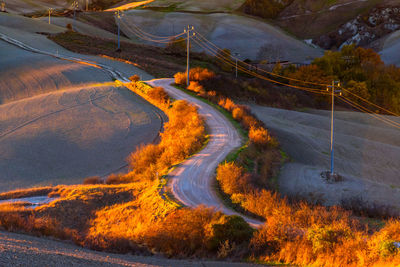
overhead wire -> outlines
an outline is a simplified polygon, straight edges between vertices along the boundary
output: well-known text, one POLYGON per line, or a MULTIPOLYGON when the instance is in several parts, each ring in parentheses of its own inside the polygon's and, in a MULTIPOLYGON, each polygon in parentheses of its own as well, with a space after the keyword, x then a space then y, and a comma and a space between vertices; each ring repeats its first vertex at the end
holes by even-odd
POLYGON ((400 129, 400 123, 394 121, 372 112, 372 111, 356 103, 345 97, 341 96, 340 95, 339 99, 348 104, 356 109, 369 115, 370 116, 374 117, 374 118, 394 127, 400 129))
MULTIPOLYGON (((302 80, 293 78, 268 71, 261 68, 260 67, 260 71, 266 73, 270 75, 289 80, 308 84, 315 85, 323 87, 330 86, 330 84, 326 84, 313 82, 307 81, 302 80)), ((208 43, 214 47, 219 51, 226 54, 228 56, 229 56, 234 59, 237 60, 243 64, 251 67, 252 65, 245 62, 238 58, 234 56, 233 56, 223 49, 222 49, 210 41, 201 34, 199 32, 195 31, 196 33, 196 35, 200 36, 201 39, 203 39, 203 41, 208 43)))
POLYGON ((364 98, 356 94, 351 92, 352 91, 345 89, 347 88, 342 88, 342 90, 350 94, 367 103, 371 105, 375 106, 375 107, 387 112, 387 113, 391 114, 395 116, 400 116, 400 115, 396 113, 379 106, 364 98))
MULTIPOLYGON (((196 31, 196 36, 201 38, 204 42, 206 42, 214 47, 219 51, 223 53, 227 56, 236 60, 242 64, 251 67, 252 65, 245 62, 236 57, 232 56, 231 54, 224 50, 220 48, 216 45, 203 36, 202 34, 196 31)), ((274 76, 289 80, 294 81, 315 85, 323 87, 332 86, 329 84, 317 83, 313 82, 305 81, 285 76, 281 75, 271 72, 265 70, 261 68, 259 68, 260 71, 274 76)), ((367 103, 374 106, 379 109, 384 111, 392 115, 396 116, 400 116, 400 115, 385 108, 373 103, 362 97, 356 94, 345 88, 341 87, 341 89, 367 103)))
MULTIPOLYGON (((324 90, 293 85, 274 80, 264 76, 252 71, 246 69, 238 64, 238 70, 255 77, 271 82, 277 84, 286 86, 297 89, 314 93, 327 95, 330 93, 328 93, 324 90)), ((236 68, 236 63, 233 62, 228 60, 224 57, 208 46, 206 46, 197 40, 193 38, 192 41, 193 41, 198 45, 209 52, 214 56, 220 60, 231 66, 236 68)))
POLYGON ((168 40, 158 40, 150 38, 141 33, 130 28, 129 27, 124 21, 121 21, 122 24, 126 26, 127 30, 134 35, 139 38, 147 41, 152 42, 164 44, 176 43, 181 42, 185 40, 187 39, 185 38, 184 38, 176 40, 172 37, 172 39, 168 40))
POLYGON ((187 38, 182 38, 178 40, 176 40, 176 38, 185 34, 185 33, 178 34, 173 36, 163 37, 157 36, 161 39, 155 39, 149 36, 156 36, 142 30, 136 26, 132 26, 134 27, 133 29, 126 22, 121 19, 120 18, 120 22, 125 26, 128 31, 141 39, 152 42, 167 44, 170 43, 175 43, 184 41, 187 38))
POLYGON ((183 32, 179 34, 171 36, 160 36, 154 35, 150 33, 146 32, 145 31, 141 29, 137 26, 133 24, 132 26, 144 35, 145 35, 151 38, 166 39, 171 39, 179 37, 187 33, 183 32))
MULTIPOLYGON (((244 67, 245 66, 252 68, 253 66, 233 56, 210 41, 197 31, 193 30, 194 34, 192 39, 196 44, 210 53, 218 59, 232 67, 237 68, 242 72, 255 77, 277 84, 309 92, 326 95, 331 94, 322 89, 312 88, 290 84, 275 80, 250 70, 244 67), (236 62, 232 61, 233 58, 236 62)), ((120 22, 125 25, 127 29, 137 37, 147 41, 166 44, 171 43, 175 43, 184 41, 188 38, 182 38, 178 40, 174 40, 178 37, 185 35, 185 32, 172 36, 159 36, 146 32, 133 24, 133 29, 120 18, 120 22)), ((330 84, 326 84, 306 81, 293 78, 267 71, 261 68, 256 68, 264 73, 290 81, 292 81, 324 87, 331 86, 330 84)), ((377 114, 372 115, 373 112, 365 107, 353 102, 349 99, 342 97, 341 99, 353 107, 357 106, 357 109, 370 114, 371 115, 396 127, 400 124, 388 119, 380 119, 377 114)), ((376 104, 375 104, 345 88, 340 88, 344 91, 375 107, 395 116, 399 116, 399 115, 376 104)))
MULTIPOLYGON (((382 117, 382 118, 378 115, 374 113, 370 110, 358 104, 353 102, 349 99, 342 97, 342 100, 359 110, 366 113, 371 116, 385 123, 397 128, 400 128, 400 123, 395 122, 395 121, 382 117)), ((224 56, 217 54, 216 50, 212 50, 208 47, 206 47, 197 40, 192 39, 194 42, 204 49, 208 50, 208 52, 210 52, 216 57, 229 65, 236 68, 236 64, 234 65, 232 64, 233 62, 226 60, 224 56)), ((242 67, 240 67, 241 71, 259 78, 267 80, 276 83, 282 84, 282 83, 267 78, 263 76, 253 72, 247 70, 242 67)), ((326 95, 330 95, 330 93, 328 92, 317 91, 314 89, 290 85, 285 85, 298 89, 311 92, 313 93, 317 93, 326 95)), ((239 70, 239 65, 238 68, 239 70)))

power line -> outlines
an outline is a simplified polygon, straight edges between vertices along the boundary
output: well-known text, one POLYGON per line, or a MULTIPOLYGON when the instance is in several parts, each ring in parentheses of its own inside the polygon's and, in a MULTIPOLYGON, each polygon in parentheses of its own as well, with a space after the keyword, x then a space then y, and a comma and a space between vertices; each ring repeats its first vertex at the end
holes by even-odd
MULTIPOLYGON (((268 74, 274 76, 285 79, 293 81, 295 81, 308 84, 315 85, 323 87, 330 86, 329 84, 318 83, 314 82, 306 81, 293 78, 281 75, 276 73, 270 72, 261 68, 260 67, 260 71, 268 74)), ((223 49, 220 48, 216 45, 207 39, 202 35, 196 31, 196 33, 199 37, 203 39, 203 42, 207 42, 208 43, 214 47, 219 51, 236 60, 247 66, 253 67, 252 66, 252 65, 245 62, 236 57, 232 56, 223 49)))
POLYGON ((169 37, 171 39, 162 40, 158 40, 148 37, 139 31, 134 29, 130 28, 130 26, 126 24, 122 19, 121 22, 125 27, 126 27, 129 32, 133 34, 137 37, 144 40, 151 42, 166 44, 175 43, 181 42, 186 40, 186 38, 182 38, 177 40, 174 39, 177 37, 173 36, 169 37))
POLYGON ((181 36, 185 35, 185 32, 183 32, 179 34, 171 36, 157 36, 150 33, 146 32, 138 27, 134 24, 131 24, 131 22, 129 26, 126 22, 121 19, 121 21, 128 29, 128 30, 136 35, 139 35, 139 38, 154 42, 157 42, 168 43, 181 36), (132 26, 133 28, 133 29, 131 28, 132 26))
MULTIPOLYGON (((238 64, 238 69, 245 73, 255 77, 258 78, 277 84, 301 90, 320 94, 326 95, 330 94, 328 93, 324 90, 320 90, 318 89, 299 86, 288 84, 278 81, 269 78, 259 74, 246 69, 238 64)), ((191 39, 201 47, 206 50, 207 50, 217 58, 231 66, 236 68, 236 64, 235 63, 228 60, 224 57, 218 54, 217 53, 216 51, 209 47, 205 46, 196 40, 196 38, 191 39)))
POLYGON ((394 121, 386 118, 373 112, 362 106, 358 104, 343 96, 342 95, 339 99, 360 111, 369 115, 373 117, 378 120, 382 121, 382 122, 392 126, 396 128, 400 129, 400 123, 394 121))
POLYGON ((389 113, 395 116, 400 116, 400 115, 393 112, 377 105, 358 95, 344 88, 343 89, 344 91, 356 97, 361 100, 362 100, 367 103, 374 106, 387 112, 388 113, 389 113))
MULTIPOLYGON (((253 67, 253 66, 233 56, 210 41, 202 35, 192 28, 194 34, 192 40, 198 45, 210 53, 221 61, 247 74, 276 84, 285 86, 305 91, 324 95, 328 95, 325 90, 295 85, 286 83, 272 79, 247 69, 243 66, 253 67), (235 59, 235 62, 234 62, 230 59, 235 59)), ((172 36, 157 36, 146 32, 133 24, 131 29, 122 19, 120 21, 126 26, 129 31, 139 38, 147 41, 166 44, 175 43, 186 41, 188 37, 176 40, 174 39, 187 33, 185 31, 179 34, 172 36)), ((327 84, 305 81, 281 75, 258 68, 261 72, 290 81, 300 82, 301 83, 324 87, 331 86, 327 84)), ((346 92, 378 108, 395 116, 399 116, 399 115, 367 100, 345 88, 341 88, 346 92)), ((352 102, 352 106, 358 105, 358 109, 368 113, 373 113, 369 110, 367 108, 352 102)), ((386 118, 382 120, 392 125, 400 125, 400 124, 386 118)), ((374 117, 380 118, 375 115, 374 117)), ((347 101, 351 101, 348 98, 347 101)))
MULTIPOLYGON (((318 83, 306 81, 301 80, 285 76, 280 75, 275 73, 264 70, 263 68, 258 69, 262 72, 278 77, 289 80, 294 81, 320 86, 331 86, 328 84, 318 83)), ((208 43, 214 47, 219 51, 220 51, 226 55, 240 62, 244 65, 252 67, 251 66, 251 65, 243 61, 242 61, 236 57, 231 56, 228 52, 220 48, 216 45, 210 41, 198 32, 196 30, 196 36, 202 38, 203 42, 207 42, 208 43)), ((400 115, 396 113, 382 107, 367 100, 345 88, 342 88, 343 90, 352 95, 376 107, 377 108, 395 116, 400 116, 400 115)))
MULTIPOLYGON (((243 72, 256 77, 262 79, 275 83, 302 90, 310 92, 320 94, 327 95, 330 93, 322 92, 320 91, 315 89, 304 87, 296 86, 279 82, 253 72, 249 71, 248 70, 244 68, 239 66, 238 68, 243 72)), ((386 118, 380 118, 378 115, 374 114, 370 114, 372 111, 366 108, 359 105, 358 109, 362 111, 367 113, 372 116, 388 124, 397 128, 399 128, 399 127, 395 125, 399 125, 400 127, 400 124, 396 122, 386 118)), ((192 40, 195 42, 204 49, 209 50, 210 54, 211 53, 217 58, 233 67, 235 66, 233 62, 228 60, 226 60, 226 58, 222 56, 217 54, 216 51, 211 49, 212 48, 207 47, 200 43, 195 39, 192 40)), ((358 105, 358 104, 351 102, 353 103, 349 105, 355 106, 353 105, 358 105)))

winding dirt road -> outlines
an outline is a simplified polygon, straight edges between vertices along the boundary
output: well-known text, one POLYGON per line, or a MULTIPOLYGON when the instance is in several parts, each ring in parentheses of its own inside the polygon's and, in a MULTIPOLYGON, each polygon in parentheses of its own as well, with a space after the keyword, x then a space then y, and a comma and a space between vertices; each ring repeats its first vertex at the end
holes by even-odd
POLYGON ((216 194, 213 187, 213 182, 215 175, 215 171, 219 163, 233 150, 241 145, 241 138, 236 130, 226 117, 209 105, 196 98, 191 96, 172 86, 173 79, 157 79, 146 82, 152 86, 158 86, 163 87, 172 98, 180 100, 181 99, 186 100, 194 104, 198 108, 198 112, 205 118, 210 139, 205 148, 187 160, 182 163, 169 174, 170 180, 169 185, 175 197, 186 206, 195 207, 201 204, 214 207, 228 215, 237 215, 241 216, 250 224, 255 227, 261 226, 261 222, 244 216, 224 206, 216 194))

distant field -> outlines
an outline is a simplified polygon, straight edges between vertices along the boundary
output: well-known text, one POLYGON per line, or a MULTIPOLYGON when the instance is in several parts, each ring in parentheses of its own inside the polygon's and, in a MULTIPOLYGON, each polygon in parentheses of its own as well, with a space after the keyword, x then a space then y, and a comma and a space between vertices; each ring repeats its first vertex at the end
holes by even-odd
MULTIPOLYGON (((132 39, 142 41, 136 37, 132 31, 133 24, 148 32, 160 36, 168 36, 177 34, 182 32, 185 26, 189 24, 194 26, 196 30, 221 48, 228 48, 234 53, 240 53, 240 58, 244 59, 248 58, 253 59, 257 58, 260 48, 265 45, 270 45, 276 48, 279 52, 274 54, 280 57, 280 60, 290 60, 296 62, 307 60, 322 55, 322 50, 311 47, 305 43, 294 38, 270 24, 262 22, 259 20, 237 15, 220 13, 214 14, 197 14, 181 12, 158 12, 147 10, 134 10, 126 12, 121 27, 124 33, 132 39)), ((192 48, 198 51, 203 51, 193 41, 192 48)), ((154 45, 155 43, 145 42, 154 45)))
MULTIPOLYGON (((98 175, 102 176, 118 170, 126 164, 125 159, 139 144, 153 142, 158 136, 162 123, 162 113, 143 99, 124 88, 115 87, 110 74, 101 69, 71 61, 58 59, 51 56, 27 51, 0 40, 0 191, 4 191, 40 185, 81 183, 86 176, 98 175)), ((44 35, 34 33, 40 31, 61 32, 62 28, 44 23, 39 20, 14 15, 0 14, 0 32, 40 50, 97 61, 117 69, 127 77, 138 74, 145 79, 152 77, 132 65, 99 57, 73 54, 52 42, 44 35)))
MULTIPOLYGON (((340 204, 340 200, 355 197, 359 197, 367 201, 388 205, 395 205, 400 214, 400 130, 389 126, 378 121, 366 114, 361 114, 357 112, 336 111, 335 115, 336 119, 335 124, 335 170, 344 176, 345 181, 332 184, 328 184, 321 178, 320 173, 330 169, 330 112, 313 110, 306 112, 291 111, 258 106, 253 106, 252 111, 264 122, 268 128, 276 134, 285 152, 291 157, 292 161, 285 166, 280 177, 280 192, 292 195, 298 195, 315 201, 320 200, 328 204, 340 204)), ((390 117, 399 122, 399 118, 390 117)))
POLYGON ((195 0, 186 0, 188 1, 180 0, 156 0, 146 6, 151 7, 159 7, 164 8, 169 11, 196 11, 211 12, 224 11, 224 12, 237 10, 246 0, 201 0, 203 1, 195 0))
POLYGON ((57 9, 67 8, 71 6, 72 1, 68 0, 37 0, 33 1, 27 0, 8 0, 10 1, 5 1, 6 3, 6 8, 9 12, 21 14, 22 13, 30 13, 43 11, 43 12, 47 11, 48 8, 52 8, 57 9))
POLYGON ((5 42, 0 41, 0 55, 2 59, 0 65, 0 103, 6 103, 24 98, 62 89, 71 88, 88 83, 110 81, 110 78, 105 75, 101 70, 68 61, 63 61, 47 56, 33 53, 25 51, 5 42))
POLYGON ((400 48, 400 31, 397 31, 388 36, 388 37, 384 42, 383 48, 381 52, 380 53, 382 57, 383 60, 388 64, 394 64, 398 66, 400 66, 400 52, 399 54, 400 48))
POLYGON ((85 177, 95 175, 103 176, 115 171, 125 165, 125 158, 140 144, 154 141, 158 134, 162 123, 155 108, 126 89, 107 86, 55 92, 2 105, 0 107, 0 191, 43 185, 81 183, 85 177))

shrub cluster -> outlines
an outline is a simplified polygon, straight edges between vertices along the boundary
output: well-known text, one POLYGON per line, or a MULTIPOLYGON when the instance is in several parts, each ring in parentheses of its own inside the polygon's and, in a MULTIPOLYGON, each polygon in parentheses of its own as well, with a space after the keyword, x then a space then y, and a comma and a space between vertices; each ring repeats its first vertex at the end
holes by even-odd
POLYGON ((200 206, 194 209, 182 209, 169 215, 162 220, 150 227, 146 233, 146 243, 151 248, 160 251, 169 256, 188 256, 192 255, 205 256, 210 253, 218 253, 219 258, 222 258, 243 253, 247 253, 249 242, 253 234, 253 229, 246 223, 242 217, 236 216, 227 216, 210 208, 200 206))
MULTIPOLYGON (((198 82, 210 79, 214 77, 215 77, 215 73, 205 68, 197 67, 192 69, 191 69, 189 73, 189 79, 192 83, 192 81, 198 82)), ((187 73, 185 72, 179 72, 174 75, 175 82, 177 85, 186 86, 187 78, 187 73)))

